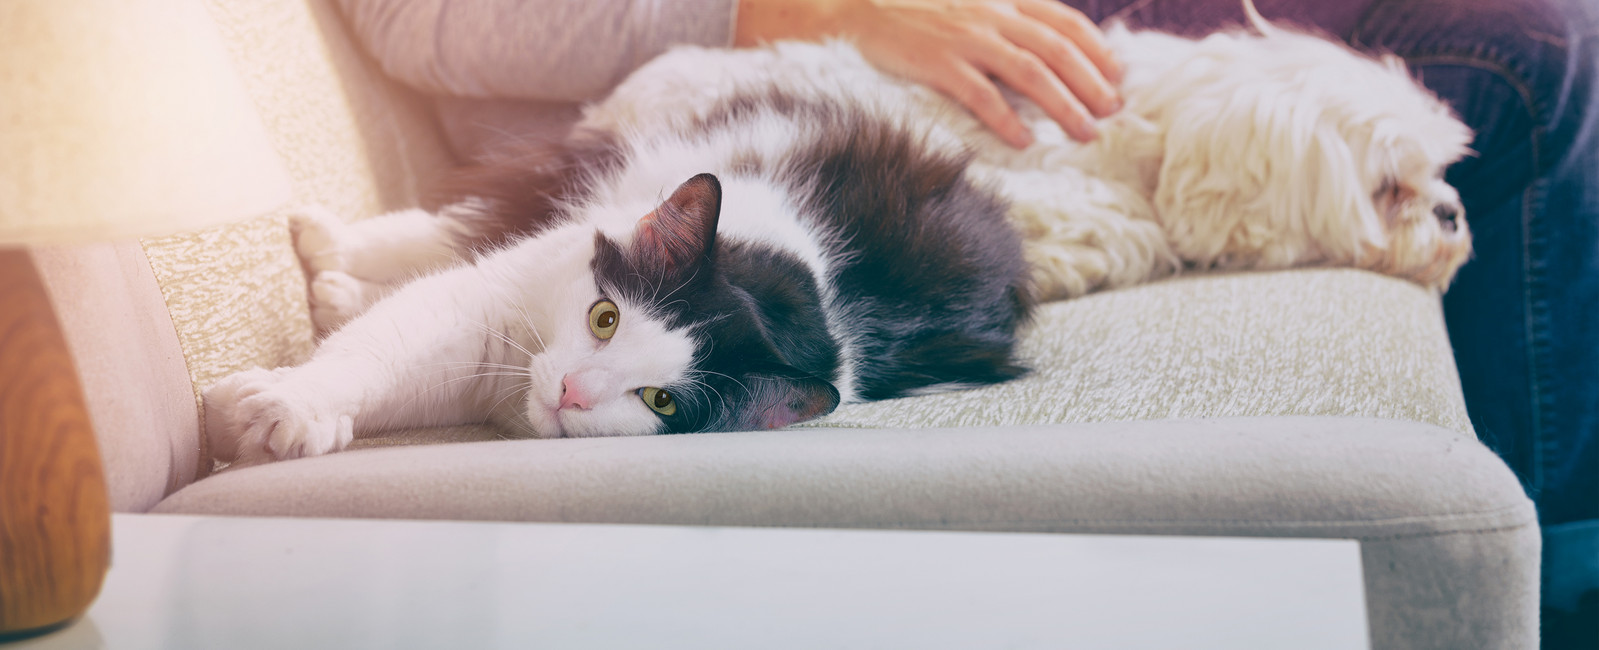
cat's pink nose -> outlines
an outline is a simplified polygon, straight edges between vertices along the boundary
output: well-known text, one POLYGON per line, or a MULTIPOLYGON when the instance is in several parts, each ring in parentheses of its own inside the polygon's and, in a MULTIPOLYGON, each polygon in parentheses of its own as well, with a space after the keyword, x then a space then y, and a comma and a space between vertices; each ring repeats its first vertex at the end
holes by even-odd
POLYGON ((574 375, 565 375, 562 381, 562 391, 559 408, 563 410, 570 408, 586 410, 592 407, 593 403, 592 395, 574 375))

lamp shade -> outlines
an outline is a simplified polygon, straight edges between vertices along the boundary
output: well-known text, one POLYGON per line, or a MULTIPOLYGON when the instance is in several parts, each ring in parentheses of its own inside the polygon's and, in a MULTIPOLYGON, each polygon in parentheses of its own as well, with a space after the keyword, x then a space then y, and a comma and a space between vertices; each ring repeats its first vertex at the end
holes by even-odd
POLYGON ((161 235, 257 216, 278 207, 290 198, 290 180, 232 66, 212 18, 198 0, 2 0, 0 14, 6 41, 0 48, 0 244, 45 244, 161 235))

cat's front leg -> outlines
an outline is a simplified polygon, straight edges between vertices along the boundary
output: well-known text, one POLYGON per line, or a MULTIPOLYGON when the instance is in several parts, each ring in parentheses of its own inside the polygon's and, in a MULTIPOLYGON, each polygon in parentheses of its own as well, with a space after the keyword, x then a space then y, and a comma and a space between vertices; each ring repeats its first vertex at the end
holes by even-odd
POLYGON ((461 217, 480 209, 471 202, 449 206, 435 214, 419 209, 403 210, 348 223, 324 208, 305 206, 291 213, 289 221, 297 252, 308 275, 312 320, 319 332, 328 332, 357 316, 400 285, 419 276, 451 265, 465 257, 464 249, 471 234, 461 217))
MULTIPOLYGON (((320 455, 343 450, 357 435, 394 428, 450 425, 481 421, 484 414, 473 411, 483 394, 506 395, 504 372, 484 373, 478 369, 481 363, 498 363, 502 360, 486 361, 473 353, 491 347, 469 329, 437 337, 439 319, 414 318, 404 322, 383 313, 368 313, 340 329, 306 365, 290 368, 244 370, 227 377, 203 392, 207 435, 214 457, 242 465, 320 455), (391 335, 401 329, 414 330, 398 336, 391 335)), ((405 297, 403 292, 388 300, 405 297)))
POLYGON ((300 368, 256 369, 235 373, 204 392, 206 431, 214 457, 242 465, 325 454, 343 449, 354 437, 355 404, 345 403, 319 388, 323 383, 305 375, 323 370, 307 366, 300 368))
POLYGON ((326 338, 308 363, 294 368, 242 371, 224 379, 204 392, 207 435, 219 459, 249 463, 324 454, 344 448, 355 435, 387 429, 462 424, 484 420, 483 400, 511 395, 521 375, 502 369, 522 366, 534 347, 532 328, 524 319, 507 320, 527 313, 522 309, 507 309, 503 301, 526 277, 518 275, 513 284, 495 284, 496 275, 474 266, 461 266, 431 275, 405 285, 326 338))

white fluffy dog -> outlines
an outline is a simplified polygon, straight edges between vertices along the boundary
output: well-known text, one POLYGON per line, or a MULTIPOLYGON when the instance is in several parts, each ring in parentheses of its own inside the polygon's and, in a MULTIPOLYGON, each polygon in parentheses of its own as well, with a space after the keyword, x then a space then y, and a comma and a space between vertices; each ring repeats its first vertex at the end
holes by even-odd
POLYGON ((1269 25, 1246 3, 1254 31, 1234 30, 1195 40, 1112 25, 1105 38, 1128 70, 1121 88, 1125 108, 1100 124, 1101 138, 1086 144, 1073 142, 1037 107, 1016 95, 1010 98, 1035 135, 1035 144, 1022 151, 1009 148, 958 105, 929 89, 879 73, 845 42, 822 45, 783 43, 767 49, 733 52, 684 48, 665 54, 631 76, 611 97, 589 109, 577 133, 588 127, 654 129, 681 127, 742 90, 776 87, 802 98, 863 104, 927 133, 930 145, 970 149, 976 154, 970 175, 995 187, 1012 202, 1012 218, 1025 240, 1040 299, 1057 299, 1146 281, 1185 270, 1279 269, 1304 266, 1348 266, 1405 278, 1430 288, 1444 289, 1470 253, 1470 238, 1456 191, 1442 180, 1443 169, 1466 154, 1471 133, 1443 103, 1415 82, 1397 57, 1372 58, 1326 39, 1269 25))

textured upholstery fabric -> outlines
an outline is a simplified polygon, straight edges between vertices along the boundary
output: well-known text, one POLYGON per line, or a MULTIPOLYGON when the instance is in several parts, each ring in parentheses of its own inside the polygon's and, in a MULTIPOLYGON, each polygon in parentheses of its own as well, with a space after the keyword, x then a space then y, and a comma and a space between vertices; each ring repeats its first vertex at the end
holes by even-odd
POLYGON ((1508 469, 1470 435, 1412 422, 1358 418, 1302 417, 1182 420, 956 429, 843 429, 612 439, 530 440, 366 450, 224 472, 175 494, 157 507, 157 512, 311 516, 845 527, 1354 538, 1372 542, 1363 546, 1375 648, 1533 647, 1535 639, 1538 530, 1532 508, 1508 469))
POLYGON ((1268 415, 1342 415, 1407 419, 1465 432, 1471 431, 1436 296, 1410 283, 1352 270, 1304 270, 1279 273, 1187 277, 1043 306, 1019 351, 1035 372, 1017 381, 975 391, 848 406, 822 421, 818 426, 977 426, 1143 419, 1268 415))

